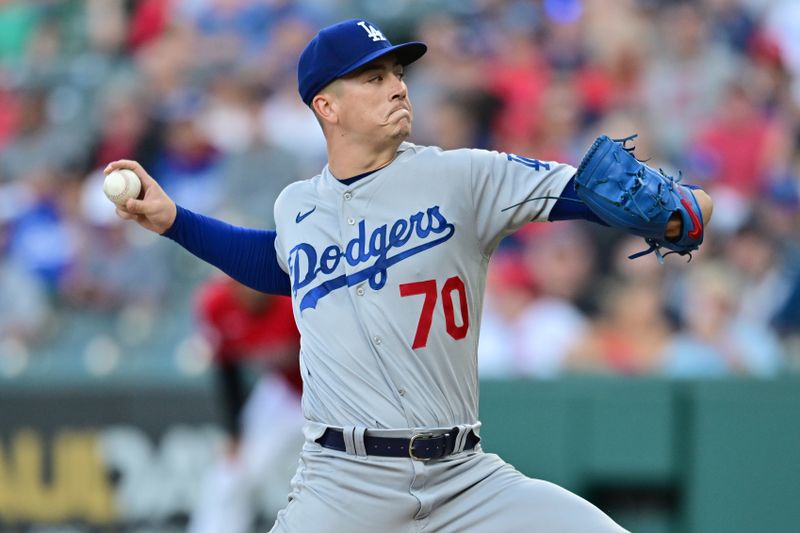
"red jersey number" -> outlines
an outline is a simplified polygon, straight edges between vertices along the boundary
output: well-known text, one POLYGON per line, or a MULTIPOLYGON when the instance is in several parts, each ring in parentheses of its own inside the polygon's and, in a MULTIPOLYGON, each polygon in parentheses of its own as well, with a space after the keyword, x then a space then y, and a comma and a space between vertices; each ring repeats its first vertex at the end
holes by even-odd
MULTIPOLYGON (((441 291, 442 305, 445 317, 446 330, 453 339, 458 340, 465 338, 469 328, 469 318, 465 283, 457 275, 446 280, 441 291), (454 303, 455 299, 460 310, 460 325, 456 320, 454 303)), ((412 349, 422 348, 426 346, 432 324, 433 314, 439 293, 436 280, 428 280, 424 281, 403 284, 399 286, 401 296, 425 295, 421 313, 413 342, 412 349)))

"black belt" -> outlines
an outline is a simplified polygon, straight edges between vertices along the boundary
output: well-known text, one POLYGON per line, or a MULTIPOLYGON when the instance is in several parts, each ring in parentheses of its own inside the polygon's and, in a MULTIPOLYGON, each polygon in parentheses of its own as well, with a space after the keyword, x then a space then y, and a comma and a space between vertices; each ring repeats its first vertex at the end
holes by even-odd
MULTIPOLYGON (((414 435, 410 438, 381 437, 364 435, 364 442, 367 455, 390 457, 409 457, 413 459, 424 461, 443 458, 453 453, 458 435, 458 427, 447 432, 439 434, 423 432, 414 435)), ((340 451, 347 451, 342 430, 328 427, 320 438, 315 441, 324 447, 340 451)), ((464 450, 470 450, 481 440, 471 429, 466 437, 464 450)))

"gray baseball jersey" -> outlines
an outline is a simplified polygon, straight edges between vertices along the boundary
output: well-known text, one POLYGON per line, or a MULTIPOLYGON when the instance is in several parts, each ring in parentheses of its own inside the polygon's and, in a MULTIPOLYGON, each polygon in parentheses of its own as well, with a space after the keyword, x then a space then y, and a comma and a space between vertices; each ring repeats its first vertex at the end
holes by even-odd
POLYGON ((403 143, 394 162, 347 187, 325 168, 319 176, 287 186, 275 203, 277 258, 290 275, 296 321, 301 333, 301 361, 304 383, 303 408, 306 419, 333 426, 360 425, 369 428, 438 428, 478 422, 478 381, 476 355, 486 273, 489 257, 501 239, 529 221, 546 220, 554 201, 547 199, 519 202, 535 197, 558 196, 576 170, 571 166, 481 150, 446 150, 403 143))
POLYGON ((538 197, 559 196, 576 169, 568 165, 479 150, 444 151, 403 142, 395 159, 387 166, 349 185, 336 180, 327 168, 315 178, 287 186, 275 204, 277 256, 291 279, 295 318, 301 334, 301 361, 306 440, 287 507, 278 514, 273 533, 320 531, 343 533, 371 531, 456 533, 514 532, 619 533, 625 531, 590 503, 561 488, 541 480, 527 478, 493 454, 464 449, 465 434, 478 430, 478 383, 476 355, 487 263, 501 239, 529 221, 546 220, 555 201, 538 197), (458 428, 457 452, 447 459, 429 462, 368 455, 363 438, 366 431, 377 436, 408 435, 408 429, 458 428), (327 426, 344 427, 347 453, 323 448, 315 442, 327 426))

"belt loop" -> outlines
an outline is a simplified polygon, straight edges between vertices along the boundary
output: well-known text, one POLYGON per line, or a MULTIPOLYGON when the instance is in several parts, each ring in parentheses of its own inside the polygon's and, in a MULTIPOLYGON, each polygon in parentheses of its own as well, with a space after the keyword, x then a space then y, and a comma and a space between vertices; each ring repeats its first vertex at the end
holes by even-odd
POLYGON ((454 445, 453 454, 463 452, 466 444, 466 438, 471 428, 466 425, 462 424, 457 426, 458 432, 454 445))
POLYGON ((356 429, 354 426, 346 426, 342 428, 345 449, 346 453, 350 455, 357 455, 356 446, 354 440, 354 433, 356 429))
POLYGON ((357 456, 365 457, 367 453, 365 441, 365 434, 368 428, 361 426, 356 426, 354 429, 353 436, 355 452, 357 456))

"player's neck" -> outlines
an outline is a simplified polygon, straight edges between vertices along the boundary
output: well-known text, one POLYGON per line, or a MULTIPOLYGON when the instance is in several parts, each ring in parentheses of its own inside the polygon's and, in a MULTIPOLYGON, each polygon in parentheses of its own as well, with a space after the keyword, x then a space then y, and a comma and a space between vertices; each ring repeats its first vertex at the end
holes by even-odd
POLYGON ((399 146, 402 140, 379 146, 367 146, 363 144, 353 145, 332 142, 328 142, 328 168, 332 175, 339 180, 345 180, 380 168, 390 163, 396 155, 399 146))

